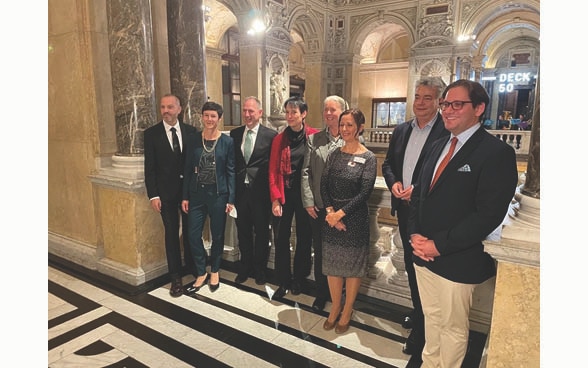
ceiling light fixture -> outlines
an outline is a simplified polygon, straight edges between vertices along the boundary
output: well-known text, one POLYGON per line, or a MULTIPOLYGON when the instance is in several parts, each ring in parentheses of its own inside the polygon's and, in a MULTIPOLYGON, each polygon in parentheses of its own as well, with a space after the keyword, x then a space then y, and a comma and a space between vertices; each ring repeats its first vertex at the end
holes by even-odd
POLYGON ((463 35, 458 36, 458 40, 459 42, 463 42, 471 40, 475 40, 476 39, 476 35, 471 35, 467 34, 465 35, 461 34, 463 35))
POLYGON ((266 13, 261 11, 255 10, 251 10, 248 16, 250 20, 250 26, 247 32, 248 35, 256 35, 261 34, 267 31, 271 27, 272 23, 271 17, 266 13))

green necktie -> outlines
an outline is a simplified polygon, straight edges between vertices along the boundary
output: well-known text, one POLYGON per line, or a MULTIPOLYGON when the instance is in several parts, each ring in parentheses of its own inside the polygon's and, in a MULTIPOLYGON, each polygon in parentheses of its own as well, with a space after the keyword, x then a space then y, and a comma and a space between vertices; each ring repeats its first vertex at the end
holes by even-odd
POLYGON ((248 163, 252 153, 253 146, 253 142, 252 135, 253 133, 251 129, 248 129, 244 145, 244 156, 246 163, 248 163))

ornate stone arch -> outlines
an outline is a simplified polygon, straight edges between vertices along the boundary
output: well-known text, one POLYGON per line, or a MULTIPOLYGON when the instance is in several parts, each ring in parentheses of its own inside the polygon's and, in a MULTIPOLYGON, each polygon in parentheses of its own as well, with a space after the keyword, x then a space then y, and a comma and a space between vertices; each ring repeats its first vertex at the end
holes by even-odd
POLYGON ((536 44, 538 43, 540 28, 540 20, 539 1, 533 0, 524 0, 514 4, 508 0, 500 0, 490 3, 483 2, 463 4, 460 10, 461 20, 459 27, 460 34, 476 35, 477 48, 474 53, 478 58, 486 60, 486 68, 494 68, 503 54, 499 51, 505 49, 504 45, 514 38, 527 39, 536 44))
POLYGON ((209 13, 215 16, 210 18, 205 22, 205 29, 206 47, 214 49, 221 49, 222 47, 223 37, 228 30, 234 27, 238 29, 239 27, 238 20, 233 12, 219 1, 214 1, 209 13))
POLYGON ((255 0, 215 0, 219 3, 225 6, 232 12, 235 14, 239 14, 244 13, 252 9, 256 9, 257 3, 259 3, 255 0))
POLYGON ((415 30, 413 24, 406 16, 398 14, 390 14, 379 12, 380 13, 366 15, 352 16, 350 20, 351 25, 349 45, 350 52, 356 55, 360 54, 363 43, 370 33, 382 25, 390 23, 400 25, 405 29, 410 41, 410 45, 414 43, 416 39, 415 34, 415 30))
POLYGON ((322 14, 319 13, 306 8, 301 5, 293 8, 285 25, 285 28, 289 30, 294 30, 301 35, 306 46, 306 50, 324 50, 325 45, 324 34, 324 26, 322 20, 322 14), (309 44, 310 41, 312 44, 312 48, 309 44))

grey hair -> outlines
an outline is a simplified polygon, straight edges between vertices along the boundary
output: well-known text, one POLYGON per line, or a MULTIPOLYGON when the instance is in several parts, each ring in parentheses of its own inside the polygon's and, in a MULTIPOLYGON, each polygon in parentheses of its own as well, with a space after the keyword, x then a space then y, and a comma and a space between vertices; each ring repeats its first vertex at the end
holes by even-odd
POLYGON ((346 100, 341 97, 337 95, 332 95, 327 97, 326 97, 324 101, 323 102, 323 106, 329 101, 334 101, 340 105, 341 111, 344 111, 350 108, 346 100))
POLYGON ((249 100, 254 100, 256 103, 258 109, 262 109, 262 105, 261 101, 258 97, 254 96, 247 96, 243 101, 243 103, 249 100))
POLYGON ((436 94, 435 98, 440 98, 446 87, 445 83, 441 78, 437 77, 424 77, 417 81, 415 86, 415 90, 419 88, 418 87, 422 86, 426 86, 431 87, 435 90, 435 94, 436 94))

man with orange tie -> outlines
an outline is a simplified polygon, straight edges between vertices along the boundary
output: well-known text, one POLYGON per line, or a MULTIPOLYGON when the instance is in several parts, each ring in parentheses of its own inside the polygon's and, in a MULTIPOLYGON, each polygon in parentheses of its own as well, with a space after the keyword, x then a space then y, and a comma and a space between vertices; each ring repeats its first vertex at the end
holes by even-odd
POLYGON ((422 367, 460 367, 465 356, 469 334, 469 313, 475 286, 496 275, 494 260, 484 250, 483 240, 503 222, 514 193, 518 178, 515 152, 513 148, 487 132, 481 125, 480 121, 489 102, 489 96, 480 83, 468 80, 458 80, 449 85, 442 95, 441 112, 445 127, 450 133, 449 138, 441 138, 433 144, 425 159, 411 196, 408 225, 419 292, 425 320, 425 343, 422 354, 422 367))

